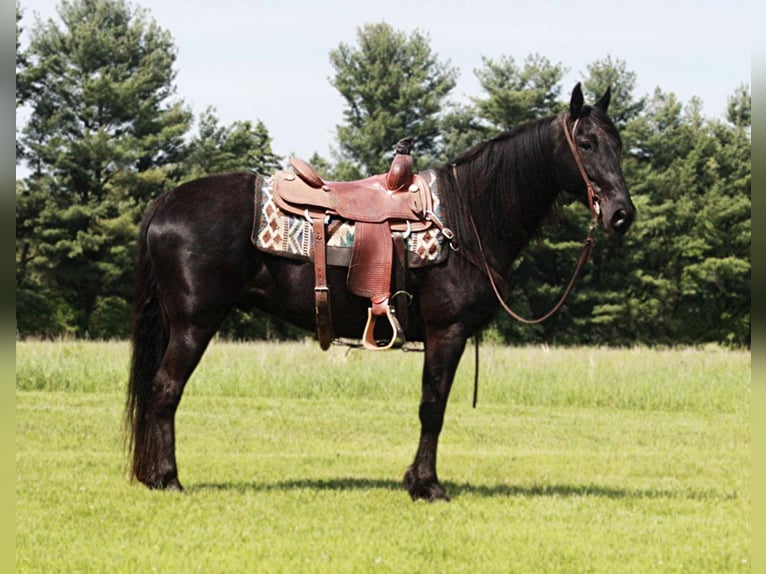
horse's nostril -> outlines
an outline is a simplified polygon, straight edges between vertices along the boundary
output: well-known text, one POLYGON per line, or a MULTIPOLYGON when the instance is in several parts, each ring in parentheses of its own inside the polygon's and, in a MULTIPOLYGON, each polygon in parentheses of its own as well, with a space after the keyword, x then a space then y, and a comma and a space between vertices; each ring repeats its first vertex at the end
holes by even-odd
POLYGON ((628 215, 625 209, 619 209, 613 214, 612 221, 612 225, 615 230, 619 230, 626 225, 628 215))

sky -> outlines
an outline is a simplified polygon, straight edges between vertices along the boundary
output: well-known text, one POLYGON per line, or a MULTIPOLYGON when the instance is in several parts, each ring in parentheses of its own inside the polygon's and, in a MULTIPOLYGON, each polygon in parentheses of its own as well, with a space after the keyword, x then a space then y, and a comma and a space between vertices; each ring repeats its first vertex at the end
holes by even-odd
MULTIPOLYGON (((766 22, 766 9, 754 0, 663 0, 580 2, 549 0, 277 0, 139 0, 135 3, 148 10, 151 17, 172 35, 177 51, 177 96, 191 106, 195 117, 211 105, 224 126, 238 120, 263 120, 272 138, 273 151, 285 158, 294 155, 308 159, 315 151, 328 158, 335 144, 336 128, 343 120, 344 101, 329 81, 334 73, 328 55, 342 43, 356 45, 358 29, 365 24, 385 21, 398 30, 424 32, 436 57, 460 70, 452 100, 462 102, 483 95, 473 70, 482 67, 482 57, 512 56, 519 66, 529 54, 537 53, 568 69, 563 82, 566 91, 585 76, 587 66, 606 57, 624 61, 627 69, 636 73, 635 97, 652 94, 657 87, 675 94, 684 104, 697 95, 702 101, 705 116, 723 118, 728 99, 741 84, 751 85, 751 55, 755 22, 766 22)), ((57 0, 20 0, 26 33, 37 19, 56 18, 57 0)))

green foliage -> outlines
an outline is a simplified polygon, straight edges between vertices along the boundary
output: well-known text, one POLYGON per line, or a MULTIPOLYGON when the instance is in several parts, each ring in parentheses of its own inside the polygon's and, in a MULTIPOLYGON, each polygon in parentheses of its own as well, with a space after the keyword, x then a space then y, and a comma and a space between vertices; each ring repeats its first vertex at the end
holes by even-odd
POLYGON ((441 158, 447 161, 462 151, 483 140, 523 122, 558 112, 562 106, 559 97, 561 90, 561 79, 566 70, 561 64, 553 64, 546 58, 538 54, 531 54, 525 59, 523 67, 519 67, 511 56, 503 55, 497 61, 486 57, 482 58, 484 66, 474 71, 487 96, 472 98, 472 105, 451 105, 442 119, 441 158))
POLYGON ((78 311, 77 332, 85 334, 98 296, 128 296, 132 280, 132 244, 137 232, 137 221, 145 203, 173 183, 173 170, 179 159, 190 116, 181 103, 172 101, 175 52, 170 35, 145 16, 145 12, 120 0, 79 0, 59 6, 60 23, 51 20, 38 24, 33 30, 27 55, 29 63, 21 75, 29 90, 26 102, 32 113, 23 131, 27 162, 33 173, 18 193, 22 201, 17 206, 17 226, 25 231, 21 238, 17 231, 17 285, 31 288, 45 284, 78 311))
POLYGON ((734 95, 729 98, 727 109, 727 118, 728 122, 739 128, 750 128, 752 120, 752 113, 751 109, 752 105, 750 88, 746 85, 742 85, 735 91, 734 95))
POLYGON ((628 296, 625 307, 631 309, 630 324, 638 340, 668 342, 715 341, 739 345, 750 345, 750 241, 751 219, 750 192, 750 137, 745 128, 701 118, 698 102, 693 100, 685 109, 673 95, 657 90, 649 103, 648 111, 626 127, 624 136, 632 151, 625 161, 625 173, 635 196, 641 198, 641 218, 624 242, 624 252, 628 258, 620 275, 628 296))
POLYGON ((587 78, 583 83, 583 88, 587 98, 592 102, 597 101, 605 92, 607 88, 611 88, 611 98, 609 108, 609 114, 616 126, 621 130, 632 120, 639 116, 646 104, 644 97, 634 101, 634 92, 636 80, 635 72, 628 70, 626 64, 623 60, 613 60, 610 55, 604 59, 587 66, 587 78))
POLYGON ((418 30, 408 35, 385 23, 363 25, 357 32, 357 47, 342 44, 330 53, 330 60, 336 74, 330 81, 345 100, 344 123, 338 126, 338 140, 342 157, 362 176, 386 171, 396 142, 405 136, 414 137, 413 154, 420 161, 435 154, 440 131, 439 118, 444 100, 455 85, 456 70, 439 61, 432 52, 427 37, 418 30))
MULTIPOLYGON (((30 84, 32 116, 24 134, 33 156, 29 166, 38 174, 55 172, 57 186, 50 193, 61 196, 73 196, 82 202, 103 199, 111 184, 127 172, 137 172, 174 163, 182 146, 182 138, 188 128, 189 116, 180 103, 172 101, 175 52, 170 34, 148 18, 143 10, 132 7, 122 0, 80 0, 62 4, 59 9, 61 24, 51 20, 40 24, 33 30, 28 54, 30 61, 25 78, 30 84)), ((140 195, 140 191, 134 190, 132 196, 140 195)))
POLYGON ((250 312, 235 308, 224 321, 217 333, 221 339, 234 341, 255 340, 277 341, 298 340, 305 338, 308 334, 307 332, 279 319, 264 315, 256 311, 250 312))
POLYGON ((487 139, 496 133, 497 129, 487 125, 478 114, 474 106, 456 104, 449 106, 441 121, 442 131, 440 160, 446 163, 459 154, 477 143, 487 139))
POLYGON ((158 26, 145 11, 122 0, 79 0, 59 6, 60 21, 41 22, 33 29, 28 50, 20 53, 21 13, 17 5, 17 105, 27 105, 31 116, 17 145, 17 158, 23 158, 33 173, 16 186, 16 282, 18 291, 54 293, 57 302, 66 301, 66 319, 51 319, 52 325, 35 319, 40 303, 33 297, 21 297, 17 302, 18 334, 47 336, 73 331, 80 336, 109 337, 125 336, 129 325, 126 312, 133 282, 134 246, 141 214, 150 200, 181 181, 216 172, 247 169, 267 171, 278 165, 279 159, 271 150, 271 139, 263 122, 238 121, 227 127, 220 126, 212 108, 201 115, 199 133, 187 143, 184 139, 191 124, 191 115, 181 101, 174 98, 175 50, 170 34, 158 26))
POLYGON ((67 302, 56 293, 42 288, 16 288, 16 329, 17 335, 47 338, 58 338, 70 336, 75 333, 77 313, 67 302))
POLYGON ((504 55, 497 61, 486 57, 482 58, 484 67, 475 71, 482 87, 487 94, 486 98, 474 98, 478 114, 499 130, 506 130, 520 123, 545 116, 560 111, 561 105, 559 98, 561 90, 560 82, 566 70, 561 64, 551 64, 548 59, 538 54, 531 54, 525 60, 523 68, 519 68, 511 56, 504 55))
MULTIPOLYGON (((25 71, 27 64, 27 60, 26 53, 20 49, 20 37, 23 31, 23 27, 19 24, 24 16, 18 1, 16 1, 16 23, 15 27, 16 33, 16 47, 15 58, 16 80, 15 91, 16 109, 23 104, 27 96, 27 87, 25 79, 25 71)), ((16 163, 18 163, 24 154, 23 146, 18 138, 18 125, 17 123, 16 134, 15 153, 16 163)))
POLYGON ((192 179, 212 174, 246 170, 262 173, 268 173, 279 166, 281 159, 272 152, 271 139, 264 123, 260 120, 254 125, 249 121, 237 121, 229 126, 221 126, 213 108, 209 108, 200 115, 198 131, 195 137, 190 141, 186 161, 186 177, 192 179))
POLYGON ((89 318, 88 331, 89 338, 109 340, 114 339, 127 339, 130 335, 130 307, 124 298, 114 296, 97 298, 93 312, 89 318))

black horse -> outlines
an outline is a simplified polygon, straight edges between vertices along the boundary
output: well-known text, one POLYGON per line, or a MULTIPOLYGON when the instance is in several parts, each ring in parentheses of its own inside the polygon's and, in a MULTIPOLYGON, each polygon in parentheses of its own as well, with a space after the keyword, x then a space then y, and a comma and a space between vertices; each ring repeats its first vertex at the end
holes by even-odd
MULTIPOLYGON (((468 338, 488 324, 498 306, 488 274, 508 278, 514 259, 539 230, 561 191, 570 192, 590 206, 603 229, 623 234, 634 219, 634 210, 620 166, 621 142, 618 132, 606 113, 610 97, 609 89, 594 106, 585 105, 579 83, 572 92, 569 108, 560 114, 529 122, 471 148, 437 171, 444 224, 452 230, 459 249, 440 264, 407 271, 406 288, 413 297, 405 337, 425 343, 420 410, 421 434, 414 462, 405 472, 404 483, 412 499, 449 499, 436 473, 437 445, 455 372, 468 338)), ((255 174, 235 173, 193 180, 159 197, 146 211, 140 230, 138 267, 132 326, 132 358, 126 412, 132 456, 132 477, 152 488, 181 490, 175 455, 174 417, 185 385, 224 318, 235 307, 258 309, 311 331, 315 326, 313 264, 279 257, 256 250, 251 242, 255 174)), ((333 300, 331 321, 337 337, 358 337, 365 324, 369 301, 346 291, 346 269, 329 267, 328 281, 333 300)))

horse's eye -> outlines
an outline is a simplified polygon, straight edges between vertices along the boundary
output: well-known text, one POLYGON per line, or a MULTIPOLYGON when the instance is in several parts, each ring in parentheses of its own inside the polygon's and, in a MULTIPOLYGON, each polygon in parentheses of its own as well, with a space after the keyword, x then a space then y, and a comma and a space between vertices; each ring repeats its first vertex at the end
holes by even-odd
POLYGON ((582 140, 578 142, 578 145, 581 149, 586 150, 591 150, 592 146, 590 142, 586 140, 582 140))

